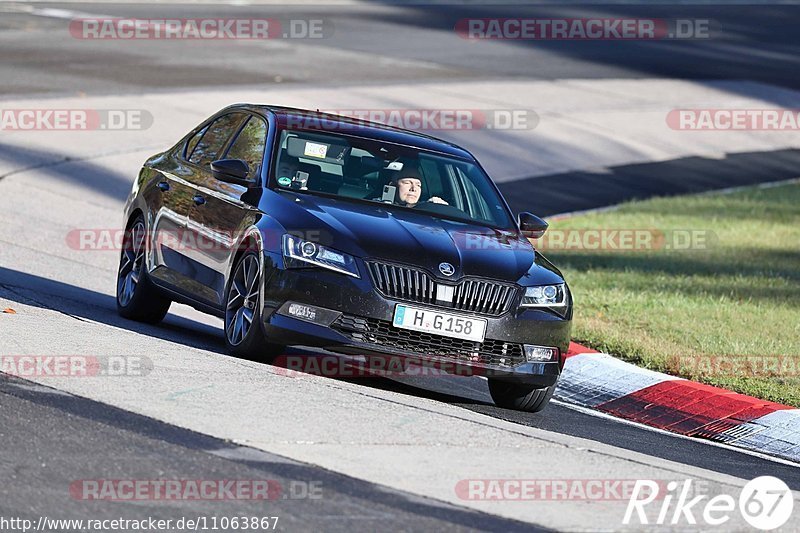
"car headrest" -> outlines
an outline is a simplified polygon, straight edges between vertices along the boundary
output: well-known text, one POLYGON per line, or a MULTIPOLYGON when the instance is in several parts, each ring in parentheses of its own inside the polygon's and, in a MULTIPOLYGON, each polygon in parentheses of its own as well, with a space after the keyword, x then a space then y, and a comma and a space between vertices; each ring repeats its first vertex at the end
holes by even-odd
POLYGON ((342 169, 345 183, 358 183, 363 175, 362 168, 362 158, 359 156, 349 156, 347 159, 342 169))
POLYGON ((378 158, 366 156, 349 156, 343 168, 344 182, 348 184, 360 185, 364 184, 366 175, 379 171, 382 167, 382 163, 378 158))
POLYGON ((318 177, 321 172, 321 167, 317 165, 308 163, 299 163, 298 168, 301 171, 309 173, 309 180, 318 177))

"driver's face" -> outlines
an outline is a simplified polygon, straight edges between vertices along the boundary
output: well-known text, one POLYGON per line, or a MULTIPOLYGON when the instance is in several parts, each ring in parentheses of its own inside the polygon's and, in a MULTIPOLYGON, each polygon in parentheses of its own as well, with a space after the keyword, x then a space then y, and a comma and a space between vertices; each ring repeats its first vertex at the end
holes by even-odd
POLYGON ((422 189, 421 180, 414 178, 402 178, 397 181, 398 191, 398 196, 401 201, 410 204, 416 204, 420 197, 422 189))

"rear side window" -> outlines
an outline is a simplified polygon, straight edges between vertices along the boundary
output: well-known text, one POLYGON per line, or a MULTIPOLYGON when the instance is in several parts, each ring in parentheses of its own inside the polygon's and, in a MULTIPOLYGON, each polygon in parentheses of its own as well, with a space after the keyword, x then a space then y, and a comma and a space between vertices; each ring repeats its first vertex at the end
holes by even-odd
POLYGON ((215 120, 211 125, 207 127, 200 140, 196 144, 189 157, 190 162, 203 166, 208 166, 212 162, 218 159, 217 155, 221 155, 231 137, 241 123, 245 116, 243 113, 231 113, 222 116, 215 120))
POLYGON ((194 150, 200 140, 208 128, 208 125, 198 131, 187 143, 185 153, 184 151, 184 156, 188 159, 194 150))
POLYGON ((267 125, 265 121, 257 117, 252 116, 236 138, 228 152, 225 158, 232 159, 239 159, 245 161, 248 165, 250 169, 249 177, 253 178, 260 172, 266 140, 267 130, 267 125))

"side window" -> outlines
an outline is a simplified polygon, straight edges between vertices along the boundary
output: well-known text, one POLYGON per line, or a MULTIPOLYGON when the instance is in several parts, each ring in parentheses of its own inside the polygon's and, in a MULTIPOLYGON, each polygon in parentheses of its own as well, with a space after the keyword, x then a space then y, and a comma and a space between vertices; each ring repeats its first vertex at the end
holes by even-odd
POLYGON ((189 158, 192 153, 200 140, 208 128, 208 125, 198 131, 187 143, 186 148, 184 154, 185 158, 189 158))
POLYGON ((190 162, 203 166, 208 166, 213 161, 218 159, 218 154, 221 154, 230 138, 241 122, 245 115, 241 113, 230 113, 218 118, 208 127, 200 140, 196 145, 189 158, 190 162))
POLYGON ((248 121, 235 140, 228 152, 225 158, 245 160, 250 168, 249 178, 254 178, 259 173, 262 162, 266 139, 267 131, 267 125, 265 121, 257 117, 253 116, 248 121))

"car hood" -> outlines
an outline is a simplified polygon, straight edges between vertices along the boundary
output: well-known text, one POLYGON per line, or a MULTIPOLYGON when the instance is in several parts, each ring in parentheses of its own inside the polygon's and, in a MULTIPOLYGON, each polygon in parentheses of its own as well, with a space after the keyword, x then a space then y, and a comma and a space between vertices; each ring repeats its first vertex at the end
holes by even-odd
POLYGON ((531 278, 539 278, 544 283, 559 281, 561 276, 548 262, 537 260, 537 255, 530 243, 515 231, 499 230, 471 224, 437 218, 419 211, 363 202, 288 192, 279 193, 291 206, 293 226, 284 225, 288 231, 361 258, 419 266, 429 271, 441 280, 456 280, 464 276, 475 276, 528 284, 532 283, 531 278), (456 269, 452 276, 443 276, 438 266, 446 261, 456 269))

